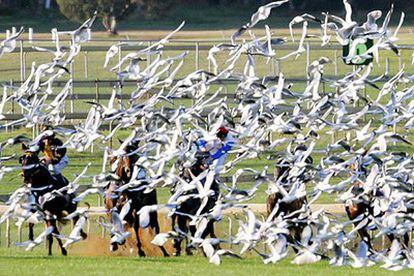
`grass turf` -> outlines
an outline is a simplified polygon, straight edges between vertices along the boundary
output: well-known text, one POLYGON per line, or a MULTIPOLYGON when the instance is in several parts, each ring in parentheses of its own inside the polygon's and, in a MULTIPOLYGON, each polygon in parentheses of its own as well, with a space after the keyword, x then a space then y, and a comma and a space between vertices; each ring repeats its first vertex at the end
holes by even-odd
MULTIPOLYGON (((374 267, 359 269, 354 269, 350 267, 343 267, 333 268, 325 261, 309 265, 298 266, 290 264, 290 260, 284 260, 276 264, 264 265, 260 259, 256 257, 251 257, 241 260, 223 258, 221 266, 216 266, 208 263, 206 259, 200 256, 185 257, 157 258, 149 257, 145 258, 129 257, 83 257, 73 256, 63 257, 59 256, 49 257, 39 253, 28 253, 12 249, 0 249, 0 257, 1 275, 43 275, 47 274, 60 275, 101 275, 105 274, 118 275, 129 275, 133 274, 146 275, 330 275, 334 272, 334 275, 389 275, 389 272, 379 267, 374 267)), ((394 272, 396 275, 412 275, 412 271, 408 271, 394 272)))

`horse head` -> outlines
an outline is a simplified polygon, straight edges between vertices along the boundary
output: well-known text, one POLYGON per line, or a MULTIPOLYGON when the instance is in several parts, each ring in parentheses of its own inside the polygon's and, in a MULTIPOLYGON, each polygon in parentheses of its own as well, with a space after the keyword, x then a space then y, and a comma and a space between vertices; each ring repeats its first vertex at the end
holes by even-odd
MULTIPOLYGON (((125 182, 129 182, 130 178, 131 178, 134 164, 136 163, 139 157, 137 150, 139 147, 139 141, 135 141, 127 145, 124 149, 125 154, 121 156, 114 158, 111 160, 111 164, 116 164, 116 166, 115 173, 125 182)), ((122 143, 121 139, 120 142, 122 143)))
POLYGON ((19 162, 22 166, 22 170, 25 184, 30 182, 30 180, 31 172, 40 165, 40 160, 37 151, 30 149, 27 145, 23 143, 22 145, 23 155, 19 158, 19 162))

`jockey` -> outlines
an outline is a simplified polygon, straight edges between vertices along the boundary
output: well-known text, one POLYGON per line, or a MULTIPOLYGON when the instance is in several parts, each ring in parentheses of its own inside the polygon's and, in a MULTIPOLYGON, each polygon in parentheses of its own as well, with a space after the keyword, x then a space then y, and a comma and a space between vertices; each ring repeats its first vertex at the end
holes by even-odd
POLYGON ((225 162, 228 156, 228 152, 235 146, 236 142, 232 135, 231 135, 226 127, 222 126, 217 130, 216 135, 217 139, 211 140, 213 141, 208 142, 203 139, 199 139, 196 143, 200 151, 207 152, 210 154, 210 159, 208 163, 215 165, 215 171, 217 175, 220 173, 221 169, 225 162))
POLYGON ((63 142, 57 138, 54 132, 49 133, 51 134, 46 135, 40 140, 38 144, 39 150, 43 152, 44 156, 42 159, 42 161, 54 175, 61 184, 63 184, 67 181, 63 178, 62 173, 63 169, 66 168, 69 162, 69 159, 67 155, 67 149, 63 147, 63 142))

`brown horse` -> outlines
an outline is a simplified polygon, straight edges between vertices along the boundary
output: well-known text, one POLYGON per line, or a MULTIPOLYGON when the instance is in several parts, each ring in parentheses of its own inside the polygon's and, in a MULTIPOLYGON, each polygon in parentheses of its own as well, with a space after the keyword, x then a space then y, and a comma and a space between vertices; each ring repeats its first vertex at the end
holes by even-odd
MULTIPOLYGON (((291 202, 282 202, 283 196, 279 191, 268 196, 266 204, 267 210, 267 217, 271 214, 276 205, 278 205, 278 209, 274 216, 275 217, 282 213, 286 216, 295 212, 299 210, 308 203, 306 197, 299 198, 291 202)), ((283 184, 288 183, 288 179, 290 167, 290 163, 281 159, 275 169, 274 176, 276 181, 279 181, 283 184)), ((305 226, 299 223, 294 223, 288 227, 290 234, 286 237, 290 243, 295 244, 301 240, 301 235, 305 226)), ((300 213, 290 216, 290 219, 294 219, 299 217, 300 213)), ((306 182, 307 180, 305 176, 299 176, 302 181, 306 182)), ((312 159, 309 157, 306 163, 313 163, 312 159)), ((293 248, 296 253, 297 249, 293 246, 293 248)))
MULTIPOLYGON (((139 232, 140 225, 139 220, 139 215, 136 214, 142 207, 150 205, 157 205, 157 195, 155 190, 145 194, 142 190, 137 191, 131 190, 127 190, 120 193, 115 192, 120 183, 112 182, 108 187, 106 194, 105 204, 108 211, 108 215, 110 216, 109 210, 116 207, 119 211, 128 200, 131 200, 131 208, 129 213, 125 218, 128 227, 133 228, 135 232, 138 252, 139 257, 144 257, 146 255, 142 248, 142 244, 139 232)), ((134 167, 134 166, 138 159, 138 154, 130 154, 131 152, 136 151, 138 145, 131 144, 125 148, 126 155, 116 158, 112 158, 110 162, 112 166, 116 167, 115 174, 120 178, 120 182, 123 184, 130 182, 134 167)), ((157 235, 160 231, 157 212, 150 212, 150 220, 149 227, 157 235)), ((164 257, 170 256, 169 255, 163 246, 159 246, 160 249, 164 257)), ((118 244, 114 243, 111 246, 111 250, 116 251, 118 248, 118 244)))
MULTIPOLYGON (((48 254, 52 255, 53 236, 55 236, 63 255, 67 255, 67 250, 63 248, 63 244, 60 238, 58 238, 59 232, 57 226, 57 220, 63 223, 65 222, 61 219, 68 214, 77 210, 77 204, 72 201, 75 197, 75 194, 68 194, 64 192, 53 192, 56 190, 61 188, 62 183, 53 177, 49 171, 41 162, 36 152, 28 151, 28 147, 23 143, 22 147, 24 154, 20 157, 19 161, 22 165, 22 174, 24 179, 24 183, 28 185, 31 192, 34 196, 39 209, 44 213, 47 227, 53 226, 53 232, 47 237, 48 243, 48 254), (49 197, 45 196, 48 194, 52 196, 49 197)), ((34 240, 34 231, 33 233, 34 224, 29 223, 29 239, 34 240)), ((81 235, 85 240, 87 236, 81 229, 81 235)), ((77 217, 73 219, 74 223, 80 218, 77 217)))
MULTIPOLYGON (((359 200, 351 201, 347 202, 345 209, 347 215, 350 220, 353 220, 360 216, 365 215, 362 219, 372 217, 374 217, 374 202, 375 198, 382 195, 382 191, 373 191, 369 194, 365 194, 364 196, 359 196, 364 192, 363 185, 360 181, 353 183, 352 192, 359 200)), ((368 219, 367 226, 363 227, 357 231, 361 239, 366 241, 368 246, 370 250, 373 250, 372 239, 367 228, 371 221, 371 219, 368 219)), ((350 169, 366 175, 367 173, 365 168, 356 164, 352 164, 350 169)), ((407 232, 403 236, 403 244, 408 247, 409 243, 409 236, 407 232)), ((391 243, 397 238, 395 235, 389 234, 387 237, 391 243)), ((353 223, 356 227, 360 223, 361 219, 353 223)), ((411 209, 406 212, 410 213, 411 209)), ((378 216, 382 216, 381 212, 378 216)))
MULTIPOLYGON (((279 204, 279 209, 274 215, 275 218, 280 214, 288 215, 292 213, 301 209, 307 202, 306 197, 301 198, 293 201, 289 203, 281 202, 280 201, 284 196, 280 193, 275 193, 268 196, 267 201, 267 217, 271 214, 276 205, 279 204)), ((290 243, 295 244, 296 242, 301 240, 301 234, 305 226, 299 224, 295 224, 288 227, 290 234, 287 238, 290 243)), ((289 217, 292 219, 296 218, 300 215, 298 214, 289 217)), ((296 247, 292 248, 296 251, 296 247)))

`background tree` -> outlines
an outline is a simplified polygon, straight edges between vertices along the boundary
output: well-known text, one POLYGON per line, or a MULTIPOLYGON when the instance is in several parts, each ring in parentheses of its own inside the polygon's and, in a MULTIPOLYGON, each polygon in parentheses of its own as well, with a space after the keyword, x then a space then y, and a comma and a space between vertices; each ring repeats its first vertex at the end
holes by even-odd
POLYGON ((89 1, 81 0, 57 0, 60 10, 67 18, 74 21, 81 22, 92 16, 95 11, 98 11, 98 16, 102 18, 102 23, 106 30, 112 34, 117 34, 117 22, 125 18, 129 13, 135 9, 136 5, 135 0, 87 0, 89 1))
POLYGON ((140 9, 143 15, 144 16, 148 18, 158 18, 163 16, 167 14, 168 10, 169 12, 175 3, 175 5, 181 5, 180 1, 168 0, 134 0, 134 1, 140 9))

